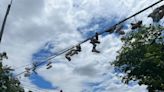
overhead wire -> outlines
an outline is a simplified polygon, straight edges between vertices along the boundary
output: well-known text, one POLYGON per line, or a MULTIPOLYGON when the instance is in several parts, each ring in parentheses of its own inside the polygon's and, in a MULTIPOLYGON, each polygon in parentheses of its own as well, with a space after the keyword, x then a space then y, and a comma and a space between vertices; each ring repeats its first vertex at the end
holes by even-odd
POLYGON ((21 84, 21 86, 26 88, 30 90, 30 91, 34 91, 37 92, 35 91, 40 92, 45 92, 45 90, 32 86, 24 84, 29 82, 27 82, 27 81, 19 79, 21 82, 20 86, 21 84), (22 83, 23 83, 23 84, 22 85, 22 83))
MULTIPOLYGON (((22 83, 20 85, 32 91, 34 91, 36 92, 37 91, 37 92, 49 92, 46 89, 40 88, 39 87, 36 87, 31 85, 31 86, 24 83, 28 83, 27 81, 24 81, 24 80, 20 80, 22 83), (23 83, 23 84, 22 84, 23 83)), ((55 90, 55 88, 54 89, 49 89, 49 90, 55 90)))
MULTIPOLYGON (((132 15, 128 17, 113 25, 113 26, 106 30, 102 32, 99 32, 98 35, 100 35, 109 31, 107 30, 111 30, 113 27, 117 27, 116 26, 121 24, 130 19, 141 13, 154 6, 162 2, 164 0, 160 0, 155 3, 147 7, 132 15)), ((49 57, 45 60, 37 64, 37 67, 47 62, 48 61, 49 61, 55 58, 56 57, 61 55, 70 50, 74 48, 74 46, 77 46, 75 45, 69 48, 70 49, 63 50, 60 52, 59 50, 59 53, 51 56, 49 57)), ((85 40, 78 43, 77 45, 80 45, 86 42, 91 39, 91 38, 95 36, 95 35, 91 37, 90 37, 85 40)), ((27 71, 23 71, 23 72, 16 74, 15 77, 16 77, 26 72, 27 71)), ((30 68, 30 69, 34 69, 32 68, 34 67, 30 68)))
MULTIPOLYGON (((39 60, 41 62, 46 62, 44 61, 50 60, 56 57, 56 55, 59 55, 60 53, 66 51, 64 50, 73 49, 71 47, 73 46, 69 47, 60 51, 57 53, 53 54, 49 56, 47 57, 49 58, 45 58, 42 60, 41 61, 39 60)), ((29 66, 33 64, 35 62, 31 63, 30 63, 16 67, 14 67, 14 71, 15 70, 29 66)), ((36 59, 35 61, 37 61, 36 59)), ((32 59, 32 61, 33 61, 33 60, 32 59)), ((42 63, 42 64, 43 64, 44 63, 42 63)))
POLYGON ((44 89, 44 91, 40 89, 38 89, 34 87, 22 84, 20 85, 22 86, 29 90, 29 91, 36 92, 47 92, 49 91, 45 91, 44 89))

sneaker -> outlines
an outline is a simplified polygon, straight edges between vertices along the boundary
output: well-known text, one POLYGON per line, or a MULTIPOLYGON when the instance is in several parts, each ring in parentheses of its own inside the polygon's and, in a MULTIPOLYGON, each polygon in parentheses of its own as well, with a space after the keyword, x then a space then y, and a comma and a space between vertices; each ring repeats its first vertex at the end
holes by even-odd
POLYGON ((66 57, 67 60, 70 61, 71 61, 71 58, 70 57, 66 57))
POLYGON ((93 49, 92 52, 100 53, 101 52, 95 49, 93 49))

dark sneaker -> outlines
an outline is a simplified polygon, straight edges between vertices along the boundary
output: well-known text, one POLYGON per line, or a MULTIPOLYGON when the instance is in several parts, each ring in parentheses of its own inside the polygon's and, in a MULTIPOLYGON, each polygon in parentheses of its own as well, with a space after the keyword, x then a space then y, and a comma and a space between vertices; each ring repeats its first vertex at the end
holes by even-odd
POLYGON ((66 57, 67 60, 70 61, 71 61, 71 58, 70 57, 66 57))
POLYGON ((100 53, 101 52, 95 49, 93 49, 92 52, 100 53))

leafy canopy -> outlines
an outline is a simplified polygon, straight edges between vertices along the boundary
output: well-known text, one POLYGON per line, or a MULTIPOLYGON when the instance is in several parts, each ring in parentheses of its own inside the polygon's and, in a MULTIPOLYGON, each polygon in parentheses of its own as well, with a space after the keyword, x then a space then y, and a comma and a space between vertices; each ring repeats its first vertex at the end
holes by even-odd
POLYGON ((6 66, 4 66, 3 67, 2 62, 0 62, 0 92, 24 92, 24 90, 20 85, 20 83, 18 79, 14 78, 11 72, 13 71, 10 67, 6 66))
POLYGON ((164 53, 163 32, 164 28, 162 26, 156 25, 157 26, 150 25, 149 27, 143 26, 139 28, 128 33, 121 39, 124 44, 123 45, 120 51, 118 51, 119 55, 117 56, 115 62, 114 60, 113 64, 115 67, 120 69, 125 74, 122 78, 122 80, 123 82, 128 84, 131 81, 138 81, 139 85, 143 85, 142 84, 149 86, 148 87, 149 92, 152 92, 156 90, 164 90, 164 53))

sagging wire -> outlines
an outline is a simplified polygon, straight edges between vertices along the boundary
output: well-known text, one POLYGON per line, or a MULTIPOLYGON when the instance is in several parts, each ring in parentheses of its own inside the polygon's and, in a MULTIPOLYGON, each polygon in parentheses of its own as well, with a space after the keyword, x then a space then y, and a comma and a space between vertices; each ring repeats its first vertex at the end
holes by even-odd
MULTIPOLYGON (((93 46, 92 52, 94 52, 98 53, 100 52, 96 50, 96 45, 94 44, 100 43, 98 40, 98 35, 100 35, 107 32, 111 34, 111 33, 115 32, 120 34, 121 35, 125 34, 122 30, 121 32, 122 27, 119 28, 117 27, 126 21, 145 11, 150 8, 154 6, 163 1, 164 0, 161 0, 157 2, 138 12, 126 18, 114 25, 112 27, 105 31, 98 33, 97 32, 94 36, 87 39, 79 43, 79 44, 72 47, 63 51, 60 53, 52 57, 47 59, 47 60, 37 64, 38 65, 34 65, 36 66, 31 68, 26 68, 25 71, 22 72, 16 75, 17 76, 21 75, 22 74, 27 73, 28 76, 29 72, 29 71, 34 69, 35 70, 34 68, 36 68, 44 63, 45 63, 50 60, 56 57, 65 53, 65 52, 69 52, 69 50, 71 54, 66 53, 68 54, 65 56, 68 60, 69 61, 71 61, 71 58, 67 56, 72 56, 79 53, 78 52, 75 48, 74 50, 75 47, 80 45, 88 41, 89 39, 91 42, 91 43, 93 46), (94 39, 95 41, 92 40, 94 39)), ((140 27, 141 27, 142 23, 142 21, 138 21, 137 23, 131 23, 132 28, 130 29, 136 29, 140 27)), ((50 69, 52 67, 51 64, 53 62, 48 62, 47 67, 47 69, 50 69)), ((81 52, 80 50, 79 52, 81 52)))

